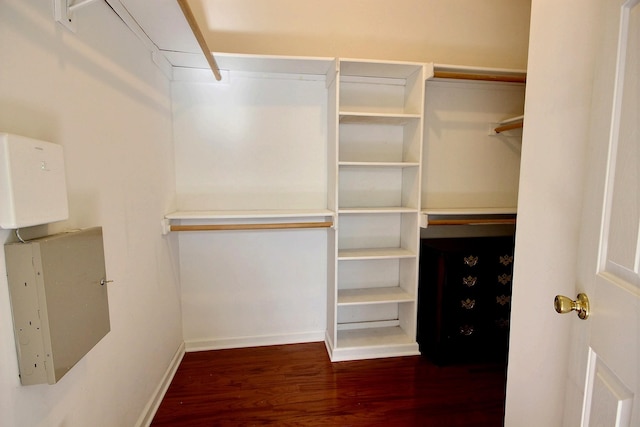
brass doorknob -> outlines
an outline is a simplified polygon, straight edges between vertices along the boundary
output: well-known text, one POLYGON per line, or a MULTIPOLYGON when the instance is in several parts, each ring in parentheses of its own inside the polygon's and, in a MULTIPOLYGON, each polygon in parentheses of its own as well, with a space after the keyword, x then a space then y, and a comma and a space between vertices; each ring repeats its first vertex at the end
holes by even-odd
POLYGON ((571 312, 572 311, 576 311, 579 318, 584 320, 588 318, 590 313, 590 307, 589 300, 586 294, 582 293, 579 293, 576 300, 572 300, 568 297, 562 295, 558 295, 555 297, 554 304, 555 311, 562 314, 571 312))

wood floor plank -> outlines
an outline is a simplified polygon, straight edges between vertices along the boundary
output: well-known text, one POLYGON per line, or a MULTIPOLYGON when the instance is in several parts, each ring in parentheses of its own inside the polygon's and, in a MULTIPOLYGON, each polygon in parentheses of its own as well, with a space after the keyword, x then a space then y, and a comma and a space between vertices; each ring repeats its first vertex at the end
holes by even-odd
POLYGON ((505 365, 495 364, 439 367, 419 356, 330 363, 323 343, 300 344, 187 353, 184 358, 152 422, 152 426, 227 426, 250 425, 307 426, 378 426, 498 427, 503 425, 504 409, 505 365))

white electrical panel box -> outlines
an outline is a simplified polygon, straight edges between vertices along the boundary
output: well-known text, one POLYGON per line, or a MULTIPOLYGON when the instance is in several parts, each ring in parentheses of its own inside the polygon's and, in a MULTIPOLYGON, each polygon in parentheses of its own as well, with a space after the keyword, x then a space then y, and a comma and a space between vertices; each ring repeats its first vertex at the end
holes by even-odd
POLYGON ((6 133, 0 133, 0 228, 13 229, 64 220, 68 218, 68 206, 63 154, 62 146, 48 142, 6 133))
POLYGON ((110 331, 110 324, 102 232, 100 226, 76 232, 63 233, 21 243, 10 243, 5 245, 5 257, 21 383, 25 385, 46 383, 55 384, 110 331))

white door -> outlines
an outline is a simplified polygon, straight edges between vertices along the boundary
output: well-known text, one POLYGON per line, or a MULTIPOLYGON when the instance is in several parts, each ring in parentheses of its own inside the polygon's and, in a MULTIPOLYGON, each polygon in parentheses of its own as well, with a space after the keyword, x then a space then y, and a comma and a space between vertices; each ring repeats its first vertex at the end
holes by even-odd
POLYGON ((519 213, 512 313, 512 333, 507 386, 506 427, 537 426, 640 426, 640 354, 639 350, 640 330, 640 173, 640 0, 568 0, 560 2, 532 0, 532 15, 519 213), (556 315, 551 307, 555 293, 575 298, 578 292, 586 292, 591 302, 591 315, 586 321, 572 314, 556 315))
MULTIPOLYGON (((584 202, 585 215, 581 231, 581 242, 578 260, 578 286, 584 289, 591 300, 592 314, 586 325, 577 324, 574 330, 578 335, 576 355, 587 354, 586 368, 578 363, 572 365, 577 370, 568 372, 585 383, 581 417, 583 426, 640 426, 640 259, 640 0, 602 0, 601 19, 603 23, 598 58, 595 69, 592 102, 589 161, 584 202)), ((568 408, 576 413, 577 408, 568 408)))

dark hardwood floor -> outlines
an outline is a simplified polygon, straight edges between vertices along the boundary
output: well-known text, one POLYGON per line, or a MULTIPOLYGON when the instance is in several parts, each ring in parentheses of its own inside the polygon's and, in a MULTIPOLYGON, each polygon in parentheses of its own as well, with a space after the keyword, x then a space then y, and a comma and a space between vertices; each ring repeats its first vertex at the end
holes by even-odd
POLYGON ((439 367, 419 356, 330 363, 323 343, 300 344, 187 353, 184 358, 152 423, 156 427, 164 426, 309 425, 340 426, 426 426, 453 427, 457 426, 492 427, 503 426, 505 366, 498 364, 466 365, 439 367))

